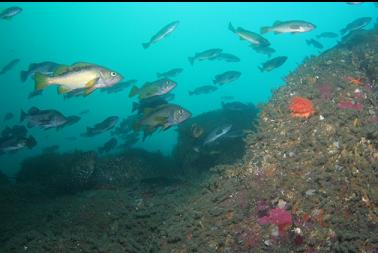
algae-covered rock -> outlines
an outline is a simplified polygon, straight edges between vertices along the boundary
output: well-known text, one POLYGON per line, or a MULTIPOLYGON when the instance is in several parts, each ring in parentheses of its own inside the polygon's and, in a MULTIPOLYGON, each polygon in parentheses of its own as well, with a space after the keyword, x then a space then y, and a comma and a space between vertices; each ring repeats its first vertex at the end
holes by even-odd
POLYGON ((17 175, 17 183, 31 183, 45 187, 47 193, 54 194, 60 194, 77 192, 87 188, 90 186, 90 179, 95 169, 96 159, 96 153, 92 152, 75 152, 73 153, 60 155, 55 153, 45 154, 30 158, 24 161, 20 170, 17 175))
POLYGON ((177 144, 174 150, 173 155, 178 167, 187 172, 202 171, 207 171, 212 167, 218 164, 232 164, 243 157, 245 147, 244 138, 247 133, 255 130, 254 121, 257 119, 258 109, 252 104, 245 105, 241 104, 236 104, 238 108, 231 107, 234 104, 230 103, 230 108, 224 105, 223 109, 216 110, 204 113, 190 119, 181 124, 178 129, 178 139, 177 144), (223 137, 212 143, 204 144, 207 137, 218 127, 231 125, 231 129, 223 137))

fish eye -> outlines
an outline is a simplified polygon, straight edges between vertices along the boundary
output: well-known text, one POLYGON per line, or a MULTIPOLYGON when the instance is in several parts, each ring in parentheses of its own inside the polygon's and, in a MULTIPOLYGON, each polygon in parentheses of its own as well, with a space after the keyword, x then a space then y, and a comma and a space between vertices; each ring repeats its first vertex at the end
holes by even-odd
POLYGON ((112 72, 109 74, 113 77, 114 77, 118 74, 116 72, 112 72))

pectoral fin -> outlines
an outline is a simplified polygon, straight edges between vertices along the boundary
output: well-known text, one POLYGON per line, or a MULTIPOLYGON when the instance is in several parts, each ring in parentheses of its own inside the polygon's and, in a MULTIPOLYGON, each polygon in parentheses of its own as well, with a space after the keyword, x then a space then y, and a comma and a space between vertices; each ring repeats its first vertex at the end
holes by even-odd
POLYGON ((164 124, 165 125, 167 123, 168 119, 168 117, 158 116, 159 117, 155 117, 154 120, 155 121, 160 124, 164 124))
POLYGON ((95 90, 96 90, 96 87, 94 86, 91 87, 85 90, 83 94, 84 96, 88 96, 90 94, 95 90))
POLYGON ((57 91, 58 91, 59 94, 64 94, 69 92, 73 89, 68 88, 64 86, 59 86, 57 91))
POLYGON ((99 79, 100 78, 96 78, 92 80, 91 80, 85 84, 86 89, 87 88, 91 88, 96 84, 99 79))

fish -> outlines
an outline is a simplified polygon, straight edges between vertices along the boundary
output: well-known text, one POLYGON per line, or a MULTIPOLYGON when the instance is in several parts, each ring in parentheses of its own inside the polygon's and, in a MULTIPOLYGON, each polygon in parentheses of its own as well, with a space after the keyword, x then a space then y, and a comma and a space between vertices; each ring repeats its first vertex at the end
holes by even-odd
POLYGON ((143 111, 147 108, 154 108, 159 106, 163 104, 167 104, 168 102, 169 101, 165 98, 166 96, 164 95, 162 96, 156 96, 140 100, 139 103, 135 102, 133 102, 132 107, 132 112, 137 111, 138 111, 138 114, 143 113, 143 111))
POLYGON ((205 146, 210 144, 213 143, 224 135, 228 133, 231 130, 232 126, 231 124, 224 124, 226 125, 222 125, 218 127, 217 127, 206 136, 202 145, 205 146))
POLYGON ((12 136, 6 137, 1 137, 0 140, 0 154, 7 153, 12 153, 19 150, 27 147, 27 148, 31 149, 36 146, 37 143, 34 137, 30 135, 29 137, 12 136))
POLYGON ((95 124, 94 127, 87 127, 87 129, 86 133, 82 134, 82 136, 91 137, 105 132, 112 129, 116 124, 119 118, 118 116, 110 116, 108 117, 99 123, 95 124))
POLYGON ((318 49, 323 49, 324 46, 319 42, 318 41, 314 39, 309 39, 311 40, 306 40, 307 45, 311 45, 318 49))
POLYGON ((340 32, 343 36, 345 33, 349 33, 354 31, 359 30, 366 26, 371 22, 372 18, 370 17, 363 17, 355 20, 350 23, 344 28, 340 30, 340 32))
POLYGON ((15 59, 11 61, 6 65, 4 66, 0 72, 0 75, 4 74, 10 70, 16 65, 19 63, 20 59, 15 59))
POLYGON ((241 111, 246 110, 250 107, 249 106, 241 102, 238 102, 238 101, 226 103, 222 101, 221 105, 223 110, 236 111, 241 111))
POLYGON ((134 145, 135 144, 139 141, 139 133, 134 132, 123 136, 121 137, 124 139, 124 143, 120 146, 120 148, 127 149, 134 145))
POLYGON ((64 100, 69 99, 74 97, 83 96, 86 89, 87 88, 78 88, 80 89, 75 89, 68 92, 63 95, 64 99, 64 100))
POLYGON ((201 135, 202 137, 202 135, 204 131, 203 127, 202 127, 196 123, 193 123, 191 126, 191 133, 192 137, 197 138, 199 138, 201 135))
POLYGON ((52 75, 57 67, 61 65, 59 64, 54 62, 48 61, 44 61, 46 62, 34 63, 30 64, 28 68, 28 70, 22 71, 20 73, 20 77, 22 82, 24 82, 29 78, 34 78, 35 73, 38 72, 39 72, 45 75, 52 75))
POLYGON ((146 99, 155 96, 160 96, 168 93, 172 90, 177 86, 177 83, 169 79, 159 79, 159 80, 152 82, 148 82, 144 84, 141 88, 136 87, 138 86, 133 86, 129 94, 129 97, 132 97, 136 95, 139 95, 139 99, 146 99))
POLYGON ((230 131, 223 136, 223 138, 234 139, 240 138, 244 137, 246 133, 242 130, 233 130, 231 131, 230 131))
POLYGON ((261 72, 268 71, 272 71, 274 69, 279 67, 285 63, 288 57, 284 56, 279 56, 267 61, 264 63, 263 63, 261 67, 259 65, 258 69, 259 68, 261 72))
POLYGON ((324 32, 316 36, 318 38, 337 38, 338 36, 338 34, 333 32, 324 32))
POLYGON ((218 48, 213 48, 215 49, 210 49, 194 54, 196 55, 192 57, 188 57, 188 59, 191 65, 193 65, 196 60, 199 61, 207 60, 211 60, 215 59, 221 54, 223 50, 218 48))
POLYGON ((54 153, 61 147, 58 145, 53 145, 49 146, 43 149, 42 152, 45 153, 54 153))
POLYGON ((69 116, 67 117, 66 118, 66 123, 61 127, 64 127, 72 125, 78 122, 79 120, 80 122, 81 117, 77 116, 69 116))
POLYGON ((237 57, 237 56, 227 53, 222 53, 220 54, 214 59, 218 60, 222 60, 228 62, 240 62, 240 58, 237 57))
POLYGON ((103 89, 100 90, 103 92, 105 92, 109 94, 113 93, 117 93, 122 91, 127 88, 136 84, 137 80, 133 79, 132 80, 124 81, 126 82, 121 82, 116 84, 111 87, 103 89))
POLYGON ((176 29, 179 23, 179 21, 174 21, 165 26, 156 33, 155 35, 151 37, 150 41, 146 43, 142 43, 143 48, 146 49, 152 44, 157 42, 168 36, 170 34, 176 29))
POLYGON ((190 96, 194 95, 207 94, 214 92, 218 89, 216 86, 210 85, 203 85, 205 86, 201 86, 196 88, 192 91, 190 91, 188 92, 190 96))
POLYGON ((236 28, 236 29, 233 27, 231 22, 230 21, 228 29, 239 36, 241 40, 245 40, 249 42, 252 45, 260 47, 266 47, 270 45, 270 42, 262 36, 260 34, 249 31, 241 27, 236 28))
POLYGON ((10 7, 4 10, 0 13, 0 18, 2 19, 9 20, 15 16, 22 12, 23 9, 19 7, 10 7))
POLYGON ((45 75, 39 72, 35 72, 35 90, 40 90, 52 85, 59 85, 58 92, 60 94, 64 94, 68 92, 72 91, 76 89, 85 89, 84 94, 86 96, 92 93, 95 89, 106 88, 111 87, 119 82, 123 79, 122 75, 116 72, 106 68, 94 64, 88 63, 80 62, 74 64, 70 66, 61 65, 55 69, 53 76, 45 75))
POLYGON ((276 34, 286 33, 290 33, 294 34, 299 33, 309 32, 315 29, 316 27, 317 26, 309 22, 301 20, 293 20, 289 21, 277 21, 272 25, 274 26, 269 26, 261 27, 260 31, 261 35, 269 32, 273 32, 276 34))
POLYGON ((65 117, 63 114, 56 110, 41 110, 36 107, 31 107, 27 113, 21 110, 20 123, 27 119, 28 123, 27 127, 31 128, 37 126, 43 129, 57 128, 57 130, 75 123, 79 120, 76 116, 65 117))
POLYGON ((164 131, 175 125, 179 124, 190 118, 192 114, 190 112, 179 105, 173 104, 165 104, 156 108, 150 109, 145 111, 142 118, 136 122, 133 126, 134 131, 138 132, 143 129, 144 133, 143 140, 144 141, 146 137, 154 132, 157 128, 161 127, 163 131, 164 131))
POLYGON ((273 54, 277 51, 276 50, 270 47, 256 47, 251 45, 250 47, 258 53, 266 55, 270 58, 272 54, 273 54))
POLYGON ((227 71, 221 74, 216 75, 214 80, 213 81, 214 84, 218 84, 221 85, 232 82, 236 80, 241 76, 241 72, 235 71, 227 71))
POLYGON ((131 115, 121 121, 120 126, 115 128, 115 130, 110 134, 115 135, 125 135, 129 133, 129 132, 133 130, 133 126, 135 122, 141 118, 141 116, 137 114, 138 115, 131 115))
POLYGON ((4 116, 4 117, 3 121, 7 121, 13 119, 14 118, 14 114, 10 112, 8 113, 4 116))
POLYGON ((183 69, 181 68, 176 68, 172 69, 166 72, 160 73, 158 71, 157 75, 157 78, 167 78, 174 77, 183 72, 183 69))
POLYGON ((2 130, 1 136, 4 137, 9 137, 13 136, 22 137, 26 137, 27 133, 27 130, 25 126, 19 125, 15 125, 12 127, 7 126, 6 128, 2 130))
POLYGON ((35 91, 30 92, 28 96, 28 99, 30 99, 34 97, 42 95, 43 91, 44 90, 38 90, 40 91, 33 90, 35 91))
POLYGON ((98 149, 99 153, 106 153, 110 151, 116 147, 118 143, 117 139, 113 137, 114 138, 112 138, 105 143, 104 144, 103 146, 98 149))

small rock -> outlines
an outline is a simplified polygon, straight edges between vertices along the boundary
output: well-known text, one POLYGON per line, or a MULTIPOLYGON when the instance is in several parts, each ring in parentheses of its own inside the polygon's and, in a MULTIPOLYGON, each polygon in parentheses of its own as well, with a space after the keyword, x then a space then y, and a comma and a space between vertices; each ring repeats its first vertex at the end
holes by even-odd
POLYGON ((310 196, 315 195, 313 194, 317 191, 314 189, 310 189, 305 192, 306 196, 310 196))
POLYGON ((287 204, 287 202, 281 199, 278 201, 277 207, 283 209, 285 209, 287 204))

